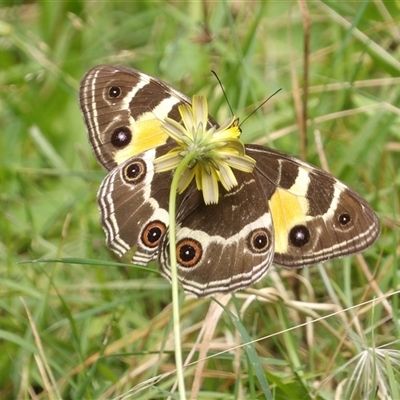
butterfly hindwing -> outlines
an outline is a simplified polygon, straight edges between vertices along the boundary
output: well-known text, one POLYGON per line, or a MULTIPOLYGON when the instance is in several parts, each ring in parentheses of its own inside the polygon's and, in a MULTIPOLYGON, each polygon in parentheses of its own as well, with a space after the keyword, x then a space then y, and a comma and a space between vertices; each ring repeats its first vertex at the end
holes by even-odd
POLYGON ((107 245, 121 257, 132 248, 137 247, 132 262, 141 265, 146 265, 157 256, 159 244, 169 224, 168 203, 169 190, 171 183, 171 173, 154 174, 153 162, 157 151, 153 149, 133 157, 112 170, 103 181, 97 196, 102 225, 106 234, 107 245))
MULTIPOLYGON (((201 193, 192 185, 178 210, 176 239, 177 243, 176 250, 178 265, 178 278, 185 291, 190 292, 199 297, 226 292, 231 292, 255 283, 265 275, 272 262, 274 240, 271 215, 259 179, 256 175, 237 172, 236 176, 241 183, 229 192, 221 189, 219 203, 212 205, 205 205, 201 193)), ((159 257, 159 262, 162 274, 171 280, 168 234, 162 242, 159 257)))

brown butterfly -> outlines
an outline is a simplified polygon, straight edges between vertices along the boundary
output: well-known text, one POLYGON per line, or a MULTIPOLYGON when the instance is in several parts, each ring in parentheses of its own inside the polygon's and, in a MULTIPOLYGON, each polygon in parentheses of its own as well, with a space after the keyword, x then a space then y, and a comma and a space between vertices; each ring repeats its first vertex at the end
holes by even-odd
MULTIPOLYGON (((246 145, 246 154, 257 161, 253 173, 234 172, 239 185, 228 193, 221 187, 218 205, 205 205, 201 194, 193 185, 178 197, 177 220, 177 241, 178 279, 185 290, 199 297, 234 291, 249 286, 262 278, 272 263, 289 268, 297 268, 362 251, 374 243, 381 231, 378 218, 368 203, 355 192, 326 172, 289 155, 262 146, 246 145)), ((127 67, 102 65, 91 69, 82 80, 80 88, 80 104, 94 153, 99 162, 109 171, 98 192, 98 203, 108 246, 121 256, 136 245, 136 252, 132 259, 133 264, 145 265, 157 259, 162 275, 171 280, 169 256, 168 223, 168 199, 172 176, 170 172, 154 173, 153 160, 170 150, 172 145, 160 124, 167 116, 181 123, 178 106, 191 100, 164 82, 127 67)), ((209 125, 217 127, 217 123, 210 116, 209 125)))

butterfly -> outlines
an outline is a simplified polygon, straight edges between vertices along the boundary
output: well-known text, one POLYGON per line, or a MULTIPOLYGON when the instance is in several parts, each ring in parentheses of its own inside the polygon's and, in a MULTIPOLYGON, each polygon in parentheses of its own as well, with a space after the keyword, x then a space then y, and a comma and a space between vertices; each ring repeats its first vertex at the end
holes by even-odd
MULTIPOLYGON (((234 172, 239 184, 228 192, 221 187, 218 204, 205 205, 201 192, 193 184, 177 198, 176 240, 177 244, 178 279, 185 291, 200 297, 235 291, 252 285, 264 276, 272 264, 290 268, 298 268, 362 251, 374 243, 380 234, 379 220, 370 205, 354 191, 328 173, 290 155, 258 145, 246 145, 246 154, 257 161, 252 173, 234 172)), ((97 160, 108 172, 98 191, 97 200, 108 247, 120 256, 137 247, 131 263, 145 265, 156 259, 162 275, 171 281, 168 226, 169 222, 168 204, 173 172, 155 173, 153 161, 170 150, 174 144, 160 125, 166 117, 181 122, 179 105, 192 103, 190 99, 164 82, 129 67, 107 65, 99 65, 88 71, 81 82, 79 100, 90 143, 97 160)), ((218 127, 217 122, 209 116, 208 125, 218 127)))

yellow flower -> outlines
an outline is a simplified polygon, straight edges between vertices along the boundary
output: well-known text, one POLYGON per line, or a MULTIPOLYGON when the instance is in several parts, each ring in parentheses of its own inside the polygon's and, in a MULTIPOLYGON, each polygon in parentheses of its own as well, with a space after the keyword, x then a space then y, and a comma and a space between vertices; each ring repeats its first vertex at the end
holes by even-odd
POLYGON ((193 96, 192 105, 186 104, 179 106, 179 110, 183 124, 166 117, 162 124, 163 130, 179 145, 166 154, 157 158, 154 162, 156 172, 163 172, 175 169, 184 158, 191 154, 193 158, 184 171, 179 181, 178 188, 179 193, 183 192, 195 177, 198 190, 202 190, 205 204, 217 204, 219 199, 219 192, 218 181, 228 191, 238 184, 232 168, 251 173, 255 165, 255 160, 245 154, 245 145, 239 140, 240 132, 234 117, 218 128, 207 128, 208 118, 208 105, 204 96, 193 96))

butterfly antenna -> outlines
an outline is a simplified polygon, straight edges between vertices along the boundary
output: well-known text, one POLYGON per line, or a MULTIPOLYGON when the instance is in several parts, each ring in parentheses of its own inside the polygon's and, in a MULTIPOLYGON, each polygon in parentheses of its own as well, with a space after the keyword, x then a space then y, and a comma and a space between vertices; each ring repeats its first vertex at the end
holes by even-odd
POLYGON ((266 99, 259 105, 241 122, 239 126, 243 125, 246 120, 248 119, 255 113, 268 101, 279 92, 283 89, 280 88, 266 99))
POLYGON ((212 74, 213 73, 217 80, 219 84, 224 96, 230 110, 233 117, 235 115, 229 101, 223 86, 222 83, 217 74, 215 71, 211 70, 212 74))

